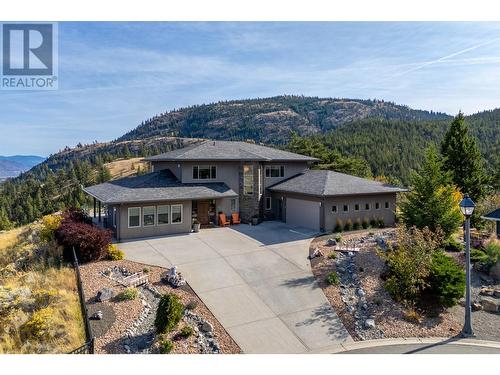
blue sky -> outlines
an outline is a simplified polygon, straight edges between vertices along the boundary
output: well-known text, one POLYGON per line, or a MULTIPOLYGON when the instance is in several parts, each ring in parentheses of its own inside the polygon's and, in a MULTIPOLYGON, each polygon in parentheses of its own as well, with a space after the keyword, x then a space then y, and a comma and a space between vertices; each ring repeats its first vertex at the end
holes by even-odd
POLYGON ((500 106, 500 23, 361 23, 334 22, 330 23, 59 23, 59 89, 55 91, 20 92, 0 91, 0 155, 21 154, 49 155, 68 145, 111 140, 134 128, 143 120, 164 111, 184 106, 221 100, 272 96, 283 94, 299 94, 324 97, 371 98, 389 100, 415 108, 446 112, 453 115, 461 109, 467 114, 500 106))

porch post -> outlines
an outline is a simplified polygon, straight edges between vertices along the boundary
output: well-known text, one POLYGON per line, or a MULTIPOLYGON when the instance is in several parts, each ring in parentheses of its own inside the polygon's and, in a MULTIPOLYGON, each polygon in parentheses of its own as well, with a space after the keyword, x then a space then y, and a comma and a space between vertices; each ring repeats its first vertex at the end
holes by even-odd
POLYGON ((98 204, 98 221, 100 224, 101 220, 101 201, 99 201, 98 204))
POLYGON ((96 203, 97 205, 96 200, 96 199, 94 196, 93 201, 93 208, 94 206, 93 213, 93 217, 96 218, 96 208, 97 210, 96 203))

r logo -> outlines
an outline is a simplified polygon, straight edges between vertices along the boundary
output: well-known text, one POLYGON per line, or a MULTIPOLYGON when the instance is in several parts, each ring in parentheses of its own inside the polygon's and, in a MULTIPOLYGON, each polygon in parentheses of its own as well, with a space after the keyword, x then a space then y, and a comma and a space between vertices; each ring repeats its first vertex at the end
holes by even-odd
POLYGON ((3 24, 2 32, 3 58, 3 76, 49 76, 53 75, 53 24, 3 24))

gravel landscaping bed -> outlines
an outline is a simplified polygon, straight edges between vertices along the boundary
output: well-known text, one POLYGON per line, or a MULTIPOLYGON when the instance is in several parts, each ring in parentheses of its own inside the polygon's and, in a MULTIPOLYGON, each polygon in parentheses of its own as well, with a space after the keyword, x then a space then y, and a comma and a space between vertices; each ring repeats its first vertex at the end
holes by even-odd
POLYGON ((336 259, 331 259, 327 256, 333 252, 334 247, 327 244, 328 238, 334 238, 336 235, 324 236, 315 239, 311 244, 311 255, 317 248, 324 255, 311 259, 313 272, 326 296, 341 319, 355 341, 378 338, 415 337, 451 337, 460 333, 464 320, 457 319, 457 314, 447 310, 435 317, 422 317, 421 323, 411 322, 405 319, 405 310, 402 305, 394 301, 384 287, 380 275, 384 269, 384 262, 377 254, 376 250, 377 244, 376 239, 382 237, 391 235, 392 229, 379 229, 381 230, 360 231, 342 235, 342 242, 363 239, 362 243, 357 242, 357 252, 343 253, 337 252, 336 259), (325 281, 326 276, 333 271, 338 273, 340 280, 339 285, 329 285, 325 281), (365 326, 366 319, 374 319, 374 326, 365 326), (361 296, 355 291, 362 289, 361 296))
POLYGON ((103 261, 85 264, 81 266, 81 275, 90 315, 100 310, 103 314, 102 320, 91 320, 96 340, 96 353, 158 353, 158 344, 153 327, 157 304, 162 294, 173 293, 177 295, 185 306, 189 304, 192 309, 188 310, 176 329, 166 336, 174 342, 174 348, 171 353, 178 354, 221 353, 242 353, 238 346, 199 298, 187 284, 177 289, 165 284, 160 280, 167 270, 160 267, 146 266, 132 261, 123 260, 119 261, 103 261), (120 301, 115 297, 100 303, 96 299, 97 292, 105 288, 112 288, 115 296, 126 288, 122 285, 102 275, 103 271, 116 266, 123 268, 132 273, 143 272, 149 276, 149 285, 136 287, 139 293, 137 298, 133 300, 120 301), (185 325, 190 325, 194 329, 194 334, 186 338, 181 338, 178 333, 185 325))

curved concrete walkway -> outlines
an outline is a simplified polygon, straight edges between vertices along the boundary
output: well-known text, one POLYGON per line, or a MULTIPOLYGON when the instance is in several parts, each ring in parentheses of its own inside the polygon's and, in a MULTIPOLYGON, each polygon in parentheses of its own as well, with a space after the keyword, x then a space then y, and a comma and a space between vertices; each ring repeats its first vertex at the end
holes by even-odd
POLYGON ((286 353, 333 352, 341 348, 341 344, 354 343, 351 337, 319 288, 312 273, 308 259, 309 245, 316 233, 303 228, 294 228, 279 222, 265 222, 257 226, 242 225, 225 228, 206 229, 196 233, 140 240, 117 244, 125 253, 127 259, 146 264, 168 267, 175 264, 191 286, 245 353, 286 353))

